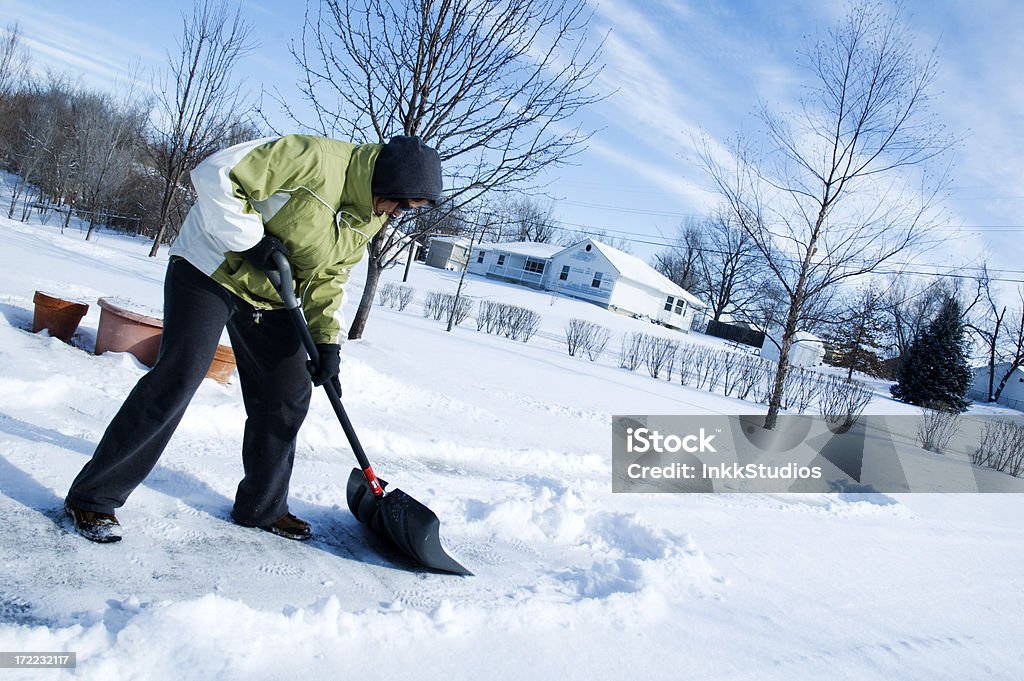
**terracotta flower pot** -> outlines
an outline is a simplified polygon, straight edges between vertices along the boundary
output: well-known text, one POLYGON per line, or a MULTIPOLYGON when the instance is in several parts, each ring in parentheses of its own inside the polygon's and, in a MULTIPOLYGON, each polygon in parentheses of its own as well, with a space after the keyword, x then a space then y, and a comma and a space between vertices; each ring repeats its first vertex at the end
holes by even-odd
MULTIPOLYGON (((139 310, 132 310, 107 298, 100 298, 101 315, 96 342, 96 355, 109 351, 131 353, 144 364, 150 367, 155 365, 159 350, 162 331, 162 320, 146 314, 139 310)), ((236 366, 233 351, 229 346, 219 344, 206 376, 223 384, 227 383, 236 366)))
POLYGON ((34 308, 32 331, 35 333, 45 328, 53 336, 67 343, 70 341, 82 319, 88 311, 88 305, 84 303, 62 299, 40 291, 36 291, 33 298, 34 308))
POLYGON ((127 308, 105 297, 98 300, 101 311, 96 340, 95 353, 99 355, 105 352, 129 352, 145 365, 151 367, 155 364, 159 349, 162 330, 162 320, 127 308))
POLYGON ((222 384, 226 384, 234 371, 236 366, 234 354, 230 346, 222 345, 218 345, 216 353, 206 376, 213 379, 222 384))

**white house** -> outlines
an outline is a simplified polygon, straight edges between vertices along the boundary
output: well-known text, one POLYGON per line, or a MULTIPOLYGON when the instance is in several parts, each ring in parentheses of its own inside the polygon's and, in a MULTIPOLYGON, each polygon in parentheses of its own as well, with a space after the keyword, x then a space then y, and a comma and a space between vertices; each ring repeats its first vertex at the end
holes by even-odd
POLYGON ((507 243, 488 243, 475 245, 467 270, 471 273, 512 282, 544 290, 545 276, 551 256, 562 250, 562 247, 548 244, 531 242, 511 242, 507 243))
MULTIPOLYGON (((825 352, 824 344, 820 338, 808 332, 798 331, 795 339, 790 349, 789 360, 792 365, 809 367, 818 366, 823 363, 825 352)), ((762 358, 778 362, 781 356, 780 349, 782 341, 782 329, 777 327, 770 330, 765 335, 760 354, 762 358)))
MULTIPOLYGON (((1018 367, 1008 378, 997 402, 1001 404, 1024 412, 1024 368, 1018 367)), ((987 365, 974 369, 974 378, 968 396, 976 400, 983 401, 987 400, 989 381, 989 369, 987 365)), ((995 365, 993 391, 997 389, 1000 382, 1010 367, 1009 363, 1005 362, 995 365)))
POLYGON ((424 263, 431 266, 454 271, 461 271, 467 263, 469 257, 470 241, 464 238, 436 236, 430 239, 424 263))
POLYGON ((565 248, 535 243, 482 244, 474 248, 469 267, 471 273, 497 278, 585 300, 621 313, 647 318, 677 329, 688 330, 694 310, 705 308, 704 303, 662 275, 638 258, 590 238, 565 248))

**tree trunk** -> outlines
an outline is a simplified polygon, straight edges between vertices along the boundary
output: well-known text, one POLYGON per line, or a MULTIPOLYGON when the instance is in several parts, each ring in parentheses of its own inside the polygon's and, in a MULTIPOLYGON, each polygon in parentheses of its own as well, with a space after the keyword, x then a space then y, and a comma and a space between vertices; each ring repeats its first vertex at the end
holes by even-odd
POLYGON ((168 184, 161 205, 161 209, 160 218, 157 231, 151 249, 149 253, 149 257, 156 257, 158 253, 161 242, 166 231, 167 224, 176 192, 177 178, 175 181, 168 184))
POLYGON ((790 308, 780 347, 780 356, 777 367, 772 395, 770 399, 768 412, 765 419, 764 428, 768 430, 775 430, 777 419, 782 403, 785 380, 789 370, 789 354, 796 335, 799 316, 799 306, 795 301, 790 308))
POLYGON ((375 297, 377 288, 382 271, 378 261, 371 253, 368 257, 368 263, 367 276, 357 311, 349 330, 348 340, 356 340, 362 337, 375 297))
POLYGON ((1010 377, 1020 368, 1020 364, 1015 362, 1010 364, 1010 368, 1002 378, 998 386, 991 395, 991 402, 997 402, 1010 377))
POLYGON ((990 345, 989 352, 988 389, 986 395, 986 402, 995 402, 996 396, 994 398, 996 354, 996 344, 999 332, 999 324, 997 323, 993 337, 993 341, 990 345))
POLYGON ((795 339, 806 299, 807 284, 811 267, 811 260, 817 249, 816 244, 828 210, 828 204, 826 200, 821 207, 800 269, 798 281, 791 298, 780 350, 780 354, 773 391, 764 425, 765 430, 773 430, 776 426, 778 414, 781 408, 785 381, 789 368, 789 353, 795 339))
POLYGON ((18 199, 21 194, 26 183, 27 183, 27 178, 19 176, 13 187, 8 212, 7 219, 14 219, 14 215, 18 199))

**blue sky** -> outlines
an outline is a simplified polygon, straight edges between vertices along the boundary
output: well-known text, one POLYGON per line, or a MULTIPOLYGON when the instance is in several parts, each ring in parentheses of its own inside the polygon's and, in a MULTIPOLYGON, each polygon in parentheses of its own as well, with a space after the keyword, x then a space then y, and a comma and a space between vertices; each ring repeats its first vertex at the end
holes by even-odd
MULTIPOLYGON (((717 141, 757 128, 752 114, 760 100, 782 107, 790 107, 806 77, 797 60, 809 37, 833 24, 844 12, 843 2, 809 0, 716 2, 709 0, 594 0, 593 37, 607 36, 603 53, 605 68, 597 84, 601 91, 616 93, 587 112, 585 123, 600 130, 573 167, 560 169, 549 192, 558 197, 555 216, 566 226, 582 225, 637 239, 632 251, 645 259, 658 247, 643 243, 670 237, 684 218, 707 213, 717 202, 695 158, 692 139, 699 132, 717 141)), ((1024 89, 1019 68, 1024 62, 1024 4, 1014 0, 912 1, 905 3, 909 25, 921 50, 937 46, 940 62, 932 109, 964 140, 955 153, 951 193, 944 206, 948 214, 943 233, 951 243, 917 260, 923 271, 963 267, 987 251, 1005 279, 1022 279, 1024 220, 1024 89)), ((174 51, 182 14, 192 3, 179 0, 148 2, 57 0, 0 0, 0 22, 19 22, 37 65, 46 65, 82 79, 83 84, 104 89, 138 63, 144 77, 164 64, 166 50, 174 51)), ((241 69, 249 84, 258 90, 261 84, 292 94, 298 71, 287 51, 288 40, 300 34, 304 2, 243 1, 241 5, 261 45, 241 69)))

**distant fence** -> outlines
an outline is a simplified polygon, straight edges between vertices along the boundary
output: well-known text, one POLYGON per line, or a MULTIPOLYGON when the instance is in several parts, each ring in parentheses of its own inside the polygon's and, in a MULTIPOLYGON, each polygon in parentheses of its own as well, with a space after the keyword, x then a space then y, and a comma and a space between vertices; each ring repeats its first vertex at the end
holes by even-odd
POLYGON ((765 333, 744 327, 729 324, 713 320, 709 320, 706 332, 709 335, 721 338, 738 343, 759 348, 762 347, 765 337, 765 333))

